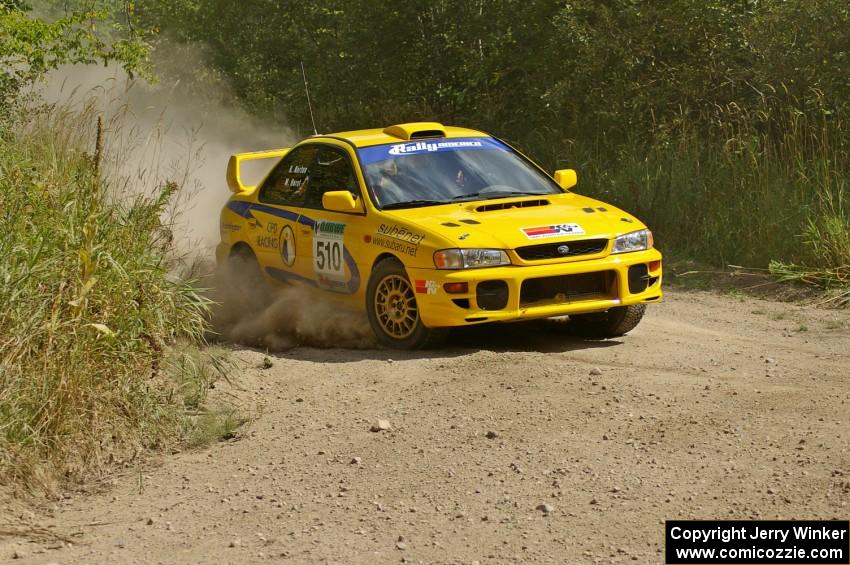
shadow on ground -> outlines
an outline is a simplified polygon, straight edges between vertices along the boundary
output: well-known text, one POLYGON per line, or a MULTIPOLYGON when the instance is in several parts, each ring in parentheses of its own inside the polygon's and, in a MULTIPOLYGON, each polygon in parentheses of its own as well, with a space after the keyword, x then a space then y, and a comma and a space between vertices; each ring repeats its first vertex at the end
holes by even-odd
POLYGON ((273 357, 317 362, 340 363, 362 360, 382 360, 441 359, 465 356, 480 350, 500 352, 546 352, 556 353, 599 348, 617 347, 623 343, 621 339, 593 340, 570 335, 566 322, 543 320, 514 323, 486 324, 453 329, 444 347, 429 350, 407 351, 387 349, 359 349, 300 347, 277 353, 269 353, 273 357))

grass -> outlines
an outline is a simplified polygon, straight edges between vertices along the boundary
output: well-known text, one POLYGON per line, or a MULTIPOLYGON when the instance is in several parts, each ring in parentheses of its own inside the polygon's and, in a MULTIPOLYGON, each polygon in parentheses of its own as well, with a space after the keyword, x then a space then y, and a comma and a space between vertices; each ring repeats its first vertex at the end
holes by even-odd
POLYGON ((197 447, 209 444, 217 441, 235 438, 240 427, 245 424, 248 420, 243 414, 233 407, 225 405, 215 405, 192 420, 192 424, 186 429, 186 444, 191 447, 197 447))
POLYGON ((171 183, 149 192, 117 193, 108 172, 103 171, 103 139, 92 111, 71 112, 62 109, 42 110, 14 132, 6 131, 0 139, 0 287, 0 478, 48 488, 55 479, 76 480, 136 456, 140 450, 163 447, 182 438, 213 438, 216 433, 229 434, 238 419, 233 414, 214 422, 209 414, 198 417, 211 384, 229 370, 220 352, 210 354, 199 351, 206 328, 207 302, 190 282, 174 280, 169 272, 173 251, 169 227, 163 224, 164 211, 179 189, 171 183))
POLYGON ((580 138, 570 146, 574 164, 585 174, 580 190, 632 211, 654 230, 656 243, 670 261, 692 260, 721 269, 733 264, 767 271, 781 280, 793 280, 824 286, 850 287, 850 130, 842 117, 824 107, 796 107, 793 100, 764 100, 761 109, 746 112, 734 106, 713 109, 714 113, 695 120, 683 116, 674 126, 659 127, 655 133, 609 147, 587 149, 580 138), (695 129, 694 123, 713 124, 695 129))

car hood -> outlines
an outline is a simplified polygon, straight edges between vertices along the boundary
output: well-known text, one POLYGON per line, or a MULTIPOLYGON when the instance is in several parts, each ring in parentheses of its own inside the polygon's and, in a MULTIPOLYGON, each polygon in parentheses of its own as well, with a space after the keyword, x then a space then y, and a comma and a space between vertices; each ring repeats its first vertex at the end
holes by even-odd
POLYGON ((479 247, 513 249, 527 245, 600 238, 610 239, 619 235, 644 228, 644 224, 626 212, 600 201, 573 193, 490 200, 390 211, 385 214, 424 229, 455 247, 479 247))

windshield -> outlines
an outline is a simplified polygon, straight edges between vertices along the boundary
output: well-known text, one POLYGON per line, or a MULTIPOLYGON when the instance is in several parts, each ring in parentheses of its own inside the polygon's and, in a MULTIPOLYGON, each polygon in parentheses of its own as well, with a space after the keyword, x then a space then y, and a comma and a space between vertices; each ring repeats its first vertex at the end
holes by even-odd
POLYGON ((492 138, 456 138, 383 145, 360 149, 358 153, 365 177, 378 206, 383 209, 422 206, 525 195, 557 194, 563 192, 552 180, 506 145, 492 138))

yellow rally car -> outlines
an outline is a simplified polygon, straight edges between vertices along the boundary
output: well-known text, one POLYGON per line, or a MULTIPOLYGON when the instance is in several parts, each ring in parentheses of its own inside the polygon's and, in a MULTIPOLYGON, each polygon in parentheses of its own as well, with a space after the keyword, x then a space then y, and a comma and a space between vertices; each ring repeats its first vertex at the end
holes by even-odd
POLYGON ((221 212, 221 242, 216 250, 219 263, 234 257, 249 261, 267 280, 307 285, 335 293, 365 309, 378 341, 394 348, 419 348, 439 343, 451 327, 491 322, 565 316, 578 334, 599 337, 621 336, 635 327, 644 314, 645 304, 661 300, 661 255, 653 246, 652 234, 638 219, 610 205, 569 191, 577 182, 575 170, 557 170, 553 177, 501 140, 478 131, 434 123, 406 123, 390 127, 313 136, 288 149, 234 155, 228 164, 227 179, 233 194, 221 212), (243 185, 239 169, 245 160, 280 159, 257 187, 243 185))

